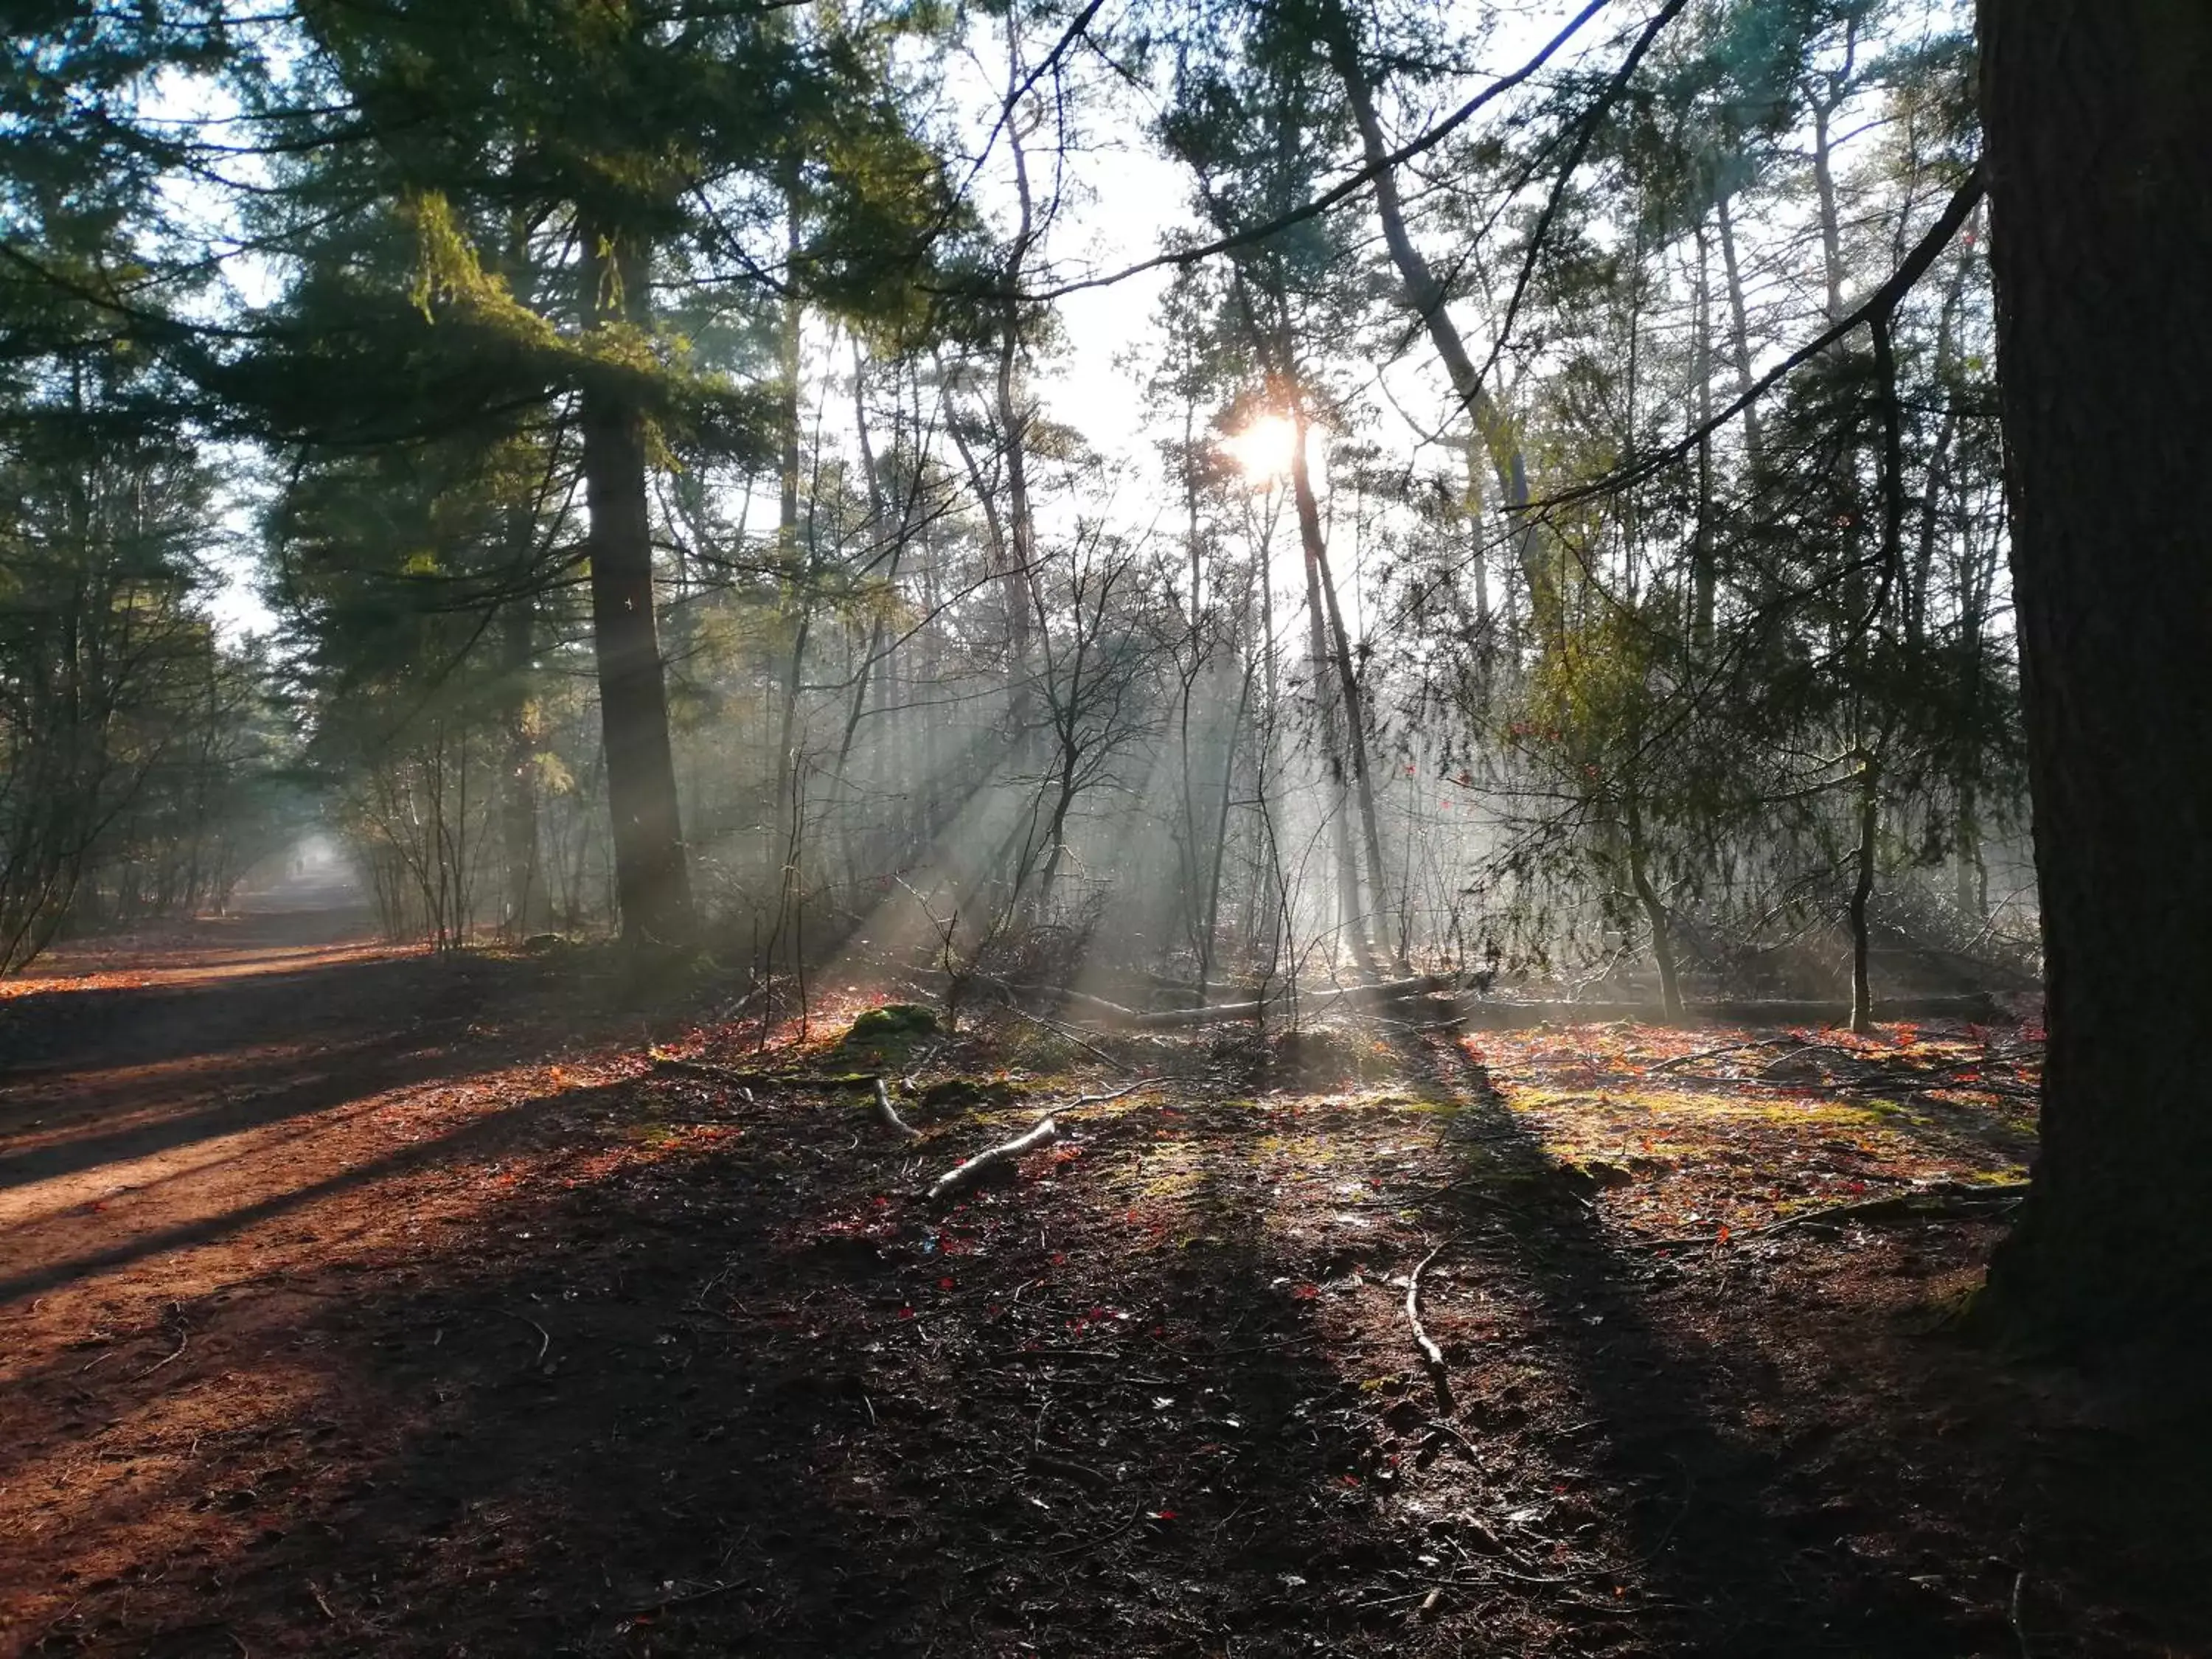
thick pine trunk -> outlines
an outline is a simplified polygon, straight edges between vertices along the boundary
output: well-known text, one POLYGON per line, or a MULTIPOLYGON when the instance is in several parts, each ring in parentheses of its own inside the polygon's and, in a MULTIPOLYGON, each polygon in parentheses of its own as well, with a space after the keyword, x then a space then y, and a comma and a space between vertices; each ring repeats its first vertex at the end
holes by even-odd
POLYGON ((2212 1310, 2212 1097, 2203 1047, 2212 993, 2212 472, 2202 451, 2212 422, 2212 331, 2204 310, 2204 278, 2212 267, 2212 9, 2196 0, 1982 0, 1982 70, 2012 540, 2046 962, 2049 1040, 2040 1154, 2021 1223, 1994 1262, 1984 1308, 2000 1321, 2091 1346, 2114 1336, 2197 1337, 2212 1310))
MULTIPOLYGON (((614 371, 601 371, 585 386, 579 422, 588 514, 592 630, 612 829, 616 891, 626 942, 672 945, 688 940, 695 924, 671 746, 664 668, 656 634, 647 482, 647 451, 643 411, 614 371)), ((599 327, 643 315, 647 269, 641 252, 586 225, 582 232, 586 311, 599 327)))

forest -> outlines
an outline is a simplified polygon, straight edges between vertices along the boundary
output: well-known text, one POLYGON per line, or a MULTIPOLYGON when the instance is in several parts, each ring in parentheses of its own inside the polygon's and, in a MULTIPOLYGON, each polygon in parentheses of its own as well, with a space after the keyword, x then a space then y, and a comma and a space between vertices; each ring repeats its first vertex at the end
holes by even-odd
POLYGON ((2212 1655, 2199 1507, 2212 1456, 2197 1340, 2212 1310, 2212 1112, 2201 1044, 2212 999, 2212 9, 2142 0, 12 0, 0 106, 0 1653, 2212 1655))

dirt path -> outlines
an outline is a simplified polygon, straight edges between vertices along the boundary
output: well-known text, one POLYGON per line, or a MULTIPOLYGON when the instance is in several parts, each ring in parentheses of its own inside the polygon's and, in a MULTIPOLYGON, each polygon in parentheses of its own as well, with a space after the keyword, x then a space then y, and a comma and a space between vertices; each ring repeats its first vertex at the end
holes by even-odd
POLYGON ((60 957, 0 1004, 0 1306, 35 1299, 50 1320, 130 1316, 132 1302, 198 1294, 314 1228, 317 1206, 379 1176, 380 1164, 419 1138, 472 1066, 518 1046, 477 1021, 495 994, 511 1005, 514 971, 447 963, 374 945, 348 890, 301 885, 258 896, 228 918, 204 920, 149 946, 60 957))
POLYGON ((121 1591, 168 1577, 167 1562, 221 1553, 199 1523, 231 1447, 300 1403, 300 1314, 327 1304, 333 1287, 397 1273, 462 1205, 453 1196, 486 1167, 542 1139, 565 1091, 589 1076, 561 1062, 605 1024, 545 963, 477 958, 452 962, 372 942, 366 915, 346 889, 301 883, 248 900, 234 915, 56 956, 0 994, 0 1653, 71 1649, 70 1613, 88 1584, 121 1591))

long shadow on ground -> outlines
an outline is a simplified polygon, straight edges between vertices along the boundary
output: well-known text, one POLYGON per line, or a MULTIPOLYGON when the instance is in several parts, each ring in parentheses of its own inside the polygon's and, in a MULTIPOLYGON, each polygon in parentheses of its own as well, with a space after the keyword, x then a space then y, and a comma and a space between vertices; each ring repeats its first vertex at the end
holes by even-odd
POLYGON ((1516 1310, 1455 1357, 1470 1368, 1470 1419, 1513 1421, 1527 1395, 1564 1389, 1584 1420, 1555 1446, 1566 1518, 1626 1524, 1620 1570, 1655 1613, 1627 1649, 1725 1656, 1825 1653, 1884 1656, 2104 1652, 2197 1625, 2211 1610, 2157 1513, 2179 1509, 2185 1471, 2207 1467, 2201 1429, 2156 1444, 2093 1426, 2071 1443, 1992 1358, 1939 1335, 1918 1338, 1917 1371, 1944 1379, 1932 1431, 1911 1399, 1867 1397, 1900 1375, 1873 1363, 1876 1348, 1912 1340, 1890 1326, 1852 1331, 1846 1321, 1884 1318, 1864 1307, 1820 1324, 1818 1268, 1770 1279, 1764 1263, 1695 1263, 1713 1279, 1690 1317, 1668 1293, 1685 1269, 1634 1249, 1500 1098, 1483 1068, 1458 1043, 1406 1044, 1405 1062, 1429 1098, 1463 1106, 1452 1131, 1465 1174, 1438 1201, 1438 1224, 1460 1236, 1452 1253, 1516 1310), (2133 1628, 2042 1632, 2022 1593, 2091 1560, 2106 1582, 2087 1586, 2087 1600, 2133 1628), (1978 1535, 1998 1546, 1970 1559, 1942 1553, 1978 1535), (2006 1416, 1960 1433, 1978 1401, 2006 1416), (1799 1346, 1754 1340, 1793 1326, 1799 1346), (1870 1420, 1882 1441, 1869 1457, 1862 1442, 1870 1420), (1936 1559, 1912 1559, 1916 1540, 1938 1551, 1936 1559), (1930 1431, 1954 1443, 1912 1443, 1930 1431))
MULTIPOLYGON (((324 1285, 296 1327, 262 1329, 268 1370, 307 1365, 320 1379, 309 1404, 287 1406, 216 1468, 183 1476, 138 1518, 156 1529, 165 1504, 181 1521, 126 1613, 109 1595, 49 1626, 41 1651, 124 1646, 166 1630, 164 1651, 374 1650, 381 1653, 1105 1653, 1309 1652, 1314 1583, 1358 1566, 1367 1495, 1352 1482, 1358 1452, 1321 1407, 1346 1386, 1320 1357, 1300 1304, 1276 1285, 1255 1207, 1223 1196, 1202 1236, 1160 1237, 1127 1220, 1143 1198, 1071 1218, 1066 1186, 1095 1189, 1144 1148, 1133 1121, 1103 1121, 1075 1147, 1085 1169, 988 1192, 940 1214, 908 1201, 902 1152, 862 1142, 823 1108, 764 1104, 719 1140, 503 1209, 501 1233, 417 1257, 403 1284, 324 1285)), ((190 1309, 195 1329, 222 1323, 216 1310, 190 1309)), ((645 1084, 598 1091, 600 1107, 645 1084)))

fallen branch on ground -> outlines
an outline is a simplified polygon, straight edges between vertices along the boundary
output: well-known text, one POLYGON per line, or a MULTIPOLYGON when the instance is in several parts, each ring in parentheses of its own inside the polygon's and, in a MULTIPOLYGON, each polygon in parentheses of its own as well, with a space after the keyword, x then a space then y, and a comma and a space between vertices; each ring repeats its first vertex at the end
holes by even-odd
POLYGON ((543 1367, 550 1346, 551 1338, 546 1328, 536 1321, 526 1316, 509 1309, 501 1308, 495 1310, 529 1327, 540 1338, 538 1350, 527 1369, 536 1370, 543 1367))
POLYGON ((1744 1239, 1772 1236, 1799 1226, 1886 1219, 1978 1217, 2009 1207, 2027 1193, 2027 1182, 1972 1186, 1954 1183, 1917 1188, 1910 1192, 1806 1210, 1734 1236, 1744 1239))
MULTIPOLYGON (((992 980, 985 981, 1009 998, 1018 995, 1048 1000, 1083 1011, 1088 1017, 1129 1030, 1168 1030, 1261 1018, 1271 1009, 1291 1000, 1287 988, 1269 996, 1202 1006, 1139 1011, 1073 988, 992 980)), ((1455 974, 1431 974, 1374 984, 1346 986, 1297 995, 1296 1004, 1301 1012, 1316 1012, 1346 1002, 1389 1003, 1457 990, 1465 981, 1455 974)))
POLYGON ((946 1172, 933 1183, 927 1195, 931 1202, 938 1202, 971 1187, 992 1171, 1012 1163, 1030 1152, 1048 1145, 1058 1139, 1058 1127, 1052 1118, 1047 1117, 1017 1138, 976 1154, 946 1172))
POLYGON ((1795 1040, 1791 1036, 1785 1035, 1727 1044, 1675 1057, 1650 1067, 1650 1074, 1656 1075, 1702 1061, 1739 1052, 1783 1044, 1795 1040))
POLYGON ((1739 1243, 1771 1237, 1801 1227, 1833 1226, 1845 1222, 1915 1219, 1982 1218, 2003 1212, 2025 1197, 2030 1184, 2025 1181, 1988 1184, 1947 1183, 1918 1188, 1905 1193, 1808 1209, 1758 1227, 1730 1231, 1724 1239, 1717 1235, 1668 1236, 1634 1241, 1633 1248, 1656 1249, 1713 1247, 1721 1243, 1739 1243))
POLYGON ((1042 1452, 1032 1452, 1028 1460, 1028 1468, 1031 1473, 1055 1477, 1096 1489, 1109 1489, 1115 1484, 1111 1477, 1090 1466, 1042 1452))
POLYGON ((1449 1237, 1433 1248, 1409 1273, 1404 1308, 1415 1344, 1428 1370, 1437 1396, 1440 1413, 1448 1419, 1454 1409, 1447 1366, 1441 1348, 1428 1334, 1420 1316, 1419 1299, 1421 1275, 1453 1240, 1449 1237))
MULTIPOLYGON (((1689 1005, 1681 1020, 1670 1020, 1658 1004, 1553 1000, 1519 1002, 1467 999, 1459 1003, 1461 1018, 1468 1026, 1510 1030, 1547 1023, 1562 1024, 1714 1023, 1732 1024, 1812 1026, 1843 1024, 1850 1012, 1847 1003, 1804 1000, 1727 1000, 1689 1005)), ((1054 1000, 1082 1012, 1098 1025, 1133 1031, 1169 1031, 1237 1021, 1256 1020, 1290 1005, 1289 994, 1204 1006, 1140 1012, 1070 988, 994 981, 994 988, 1007 994, 1054 1000)), ((1344 1005, 1381 1006, 1464 990, 1468 981, 1456 975, 1426 975, 1376 984, 1341 987, 1297 995, 1295 1005, 1302 1017, 1344 1005)), ((1875 1003, 1875 1020, 1945 1018, 1995 1022, 2003 1012, 1988 994, 1891 999, 1875 1003)), ((1668 1070, 1709 1054, 1667 1062, 1668 1070)))
POLYGON ((1064 1038, 1110 1066, 1126 1073, 1133 1068, 1126 1061, 1120 1060, 1099 1048, 1087 1040, 1085 1034, 1075 1028, 1031 1012, 1010 1001, 1003 1005, 1008 1012, 1064 1038))
POLYGON ((1106 1093, 1080 1096, 1070 1101, 1059 1110, 1063 1115, 1085 1106, 1105 1103, 1122 1098, 1151 1086, 1154 1079, 1144 1079, 1106 1093))
POLYGON ((896 1112, 883 1080, 879 1077, 874 1080, 875 1114, 879 1122, 903 1139, 910 1140, 919 1139, 921 1133, 906 1123, 896 1112))
MULTIPOLYGON (((1349 1002, 1384 1004, 1454 991, 1462 981, 1455 975, 1424 975, 1377 984, 1349 986, 1297 995, 1296 1005, 1301 1016, 1349 1002)), ((1165 1030, 1261 1018, 1273 1003, 1288 1000, 1279 997, 1188 1009, 1173 1009, 1131 1015, 1128 1022, 1137 1030, 1165 1030)))
POLYGON ((131 1380, 141 1380, 150 1376, 181 1358, 186 1350, 189 1340, 189 1330, 179 1324, 176 1347, 164 1358, 135 1375, 131 1380))
MULTIPOLYGON (((1668 1019, 1656 1003, 1613 1001, 1598 1002, 1474 1000, 1465 1004, 1465 1020, 1468 1025, 1491 1029, 1516 1029, 1540 1024, 1593 1024, 1623 1023, 1680 1025, 1704 1023, 1745 1026, 1806 1027, 1841 1024, 1849 1018, 1849 1005, 1843 1001, 1746 1000, 1689 1003, 1680 1019, 1668 1019)), ((1986 994, 1877 999, 1873 1011, 1875 1022, 1943 1018, 1995 1023, 2003 1018, 2002 1010, 1986 994)))

